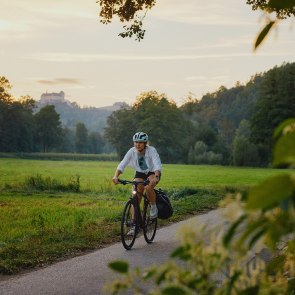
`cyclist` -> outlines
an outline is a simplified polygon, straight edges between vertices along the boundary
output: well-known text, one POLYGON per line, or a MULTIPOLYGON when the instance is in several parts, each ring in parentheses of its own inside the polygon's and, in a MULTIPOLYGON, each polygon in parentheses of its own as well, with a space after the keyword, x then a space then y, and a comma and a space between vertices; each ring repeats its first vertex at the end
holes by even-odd
POLYGON ((119 164, 115 172, 113 179, 114 184, 118 184, 118 179, 119 175, 123 173, 126 166, 130 166, 134 168, 135 172, 134 180, 137 181, 149 180, 149 184, 144 187, 143 183, 139 185, 138 188, 139 203, 141 202, 142 196, 145 188, 147 196, 147 197, 151 205, 150 216, 152 218, 156 218, 158 214, 158 210, 156 204, 156 196, 154 188, 158 183, 160 181, 162 166, 160 158, 155 148, 148 145, 148 135, 143 132, 136 132, 133 137, 134 147, 130 148, 126 154, 123 159, 119 164))

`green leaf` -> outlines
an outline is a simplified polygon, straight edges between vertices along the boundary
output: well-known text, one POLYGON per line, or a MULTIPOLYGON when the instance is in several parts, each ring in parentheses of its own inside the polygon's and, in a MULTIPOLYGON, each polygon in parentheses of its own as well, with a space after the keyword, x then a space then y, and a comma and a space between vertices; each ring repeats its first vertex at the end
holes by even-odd
POLYGON ((225 247, 228 246, 228 245, 232 239, 238 226, 246 219, 247 215, 246 214, 242 214, 244 215, 240 216, 238 220, 233 223, 227 231, 224 237, 223 238, 223 243, 225 247))
POLYGON ((167 269, 163 271, 159 276, 156 281, 156 284, 159 285, 160 285, 161 282, 165 279, 166 275, 166 273, 169 271, 167 269))
POLYGON ((252 247, 261 236, 263 236, 266 231, 266 229, 265 228, 261 228, 263 229, 257 230, 259 231, 255 233, 254 236, 252 236, 249 242, 249 248, 253 248, 252 247))
POLYGON ((275 145, 273 155, 273 164, 275 167, 282 166, 295 166, 295 132, 291 132, 279 138, 275 145))
POLYGON ((171 257, 174 258, 178 258, 185 261, 189 260, 191 258, 191 254, 189 253, 190 247, 188 246, 181 246, 177 248, 171 253, 171 257))
POLYGON ((114 261, 109 263, 109 267, 113 270, 120 273, 127 273, 129 269, 129 264, 127 262, 123 261, 114 261))
POLYGON ((274 258, 267 264, 266 269, 266 273, 270 275, 272 275, 278 271, 282 270, 285 262, 286 261, 286 257, 285 255, 281 255, 274 258))
POLYGON ((292 278, 288 280, 288 285, 287 294, 294 294, 295 290, 295 278, 292 278))
POLYGON ((254 49, 257 49, 259 45, 260 45, 267 35, 272 27, 275 23, 275 21, 269 21, 269 22, 263 29, 259 34, 256 40, 255 44, 254 49))
POLYGON ((248 209, 267 209, 274 206, 278 205, 281 201, 289 198, 293 196, 294 186, 290 175, 280 175, 273 177, 269 178, 258 186, 252 188, 249 192, 248 199, 246 207, 248 209))
POLYGON ((266 220, 264 217, 262 217, 255 221, 248 222, 246 228, 244 229, 243 230, 240 237, 239 238, 239 244, 243 244, 248 243, 248 240, 252 237, 254 237, 265 228, 266 220))
POLYGON ((259 286, 252 286, 254 287, 250 287, 243 290, 238 293, 241 295, 257 295, 259 291, 259 286))
POLYGON ((273 9, 289 9, 294 7, 295 5, 295 0, 271 0, 268 2, 268 6, 273 9))
POLYGON ((230 295, 232 292, 233 287, 236 281, 237 281, 241 274, 241 271, 235 271, 233 275, 231 276, 228 287, 227 288, 227 292, 226 294, 230 295))
POLYGON ((200 277, 196 277, 198 278, 193 278, 192 280, 187 282, 186 286, 191 289, 195 290, 197 289, 197 285, 203 282, 204 278, 200 277))
POLYGON ((144 273, 143 272, 142 278, 143 276, 143 279, 147 280, 152 277, 156 274, 156 269, 152 269, 148 271, 144 273))
POLYGON ((290 131, 295 132, 295 118, 291 118, 284 121, 275 129, 274 134, 274 138, 278 138, 279 137, 285 133, 290 132, 290 131))
POLYGON ((173 295, 177 294, 178 295, 184 295, 188 293, 182 288, 178 286, 169 286, 171 287, 167 287, 163 289, 161 293, 164 295, 173 295))

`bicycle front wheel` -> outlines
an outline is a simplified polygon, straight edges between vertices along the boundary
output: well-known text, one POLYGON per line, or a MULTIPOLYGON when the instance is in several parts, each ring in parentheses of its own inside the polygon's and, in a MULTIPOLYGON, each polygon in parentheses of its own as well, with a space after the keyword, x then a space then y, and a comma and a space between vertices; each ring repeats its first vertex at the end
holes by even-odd
POLYGON ((144 222, 143 229, 144 237, 146 242, 148 243, 152 243, 156 234, 157 226, 157 218, 150 219, 150 209, 151 207, 149 202, 145 202, 144 204, 143 217, 143 224, 144 222))
POLYGON ((123 214, 121 220, 121 241, 125 249, 130 250, 135 242, 138 224, 137 219, 137 215, 136 217, 134 205, 132 200, 129 200, 126 204, 124 208, 123 214))

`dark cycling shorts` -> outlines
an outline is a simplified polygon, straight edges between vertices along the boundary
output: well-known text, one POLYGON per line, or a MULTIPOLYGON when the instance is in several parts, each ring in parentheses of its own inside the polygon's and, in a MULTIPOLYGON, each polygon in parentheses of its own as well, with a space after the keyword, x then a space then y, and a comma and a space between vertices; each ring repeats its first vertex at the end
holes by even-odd
POLYGON ((150 175, 154 175, 156 173, 152 172, 148 172, 148 174, 144 174, 146 173, 136 171, 134 178, 140 178, 146 180, 150 175))

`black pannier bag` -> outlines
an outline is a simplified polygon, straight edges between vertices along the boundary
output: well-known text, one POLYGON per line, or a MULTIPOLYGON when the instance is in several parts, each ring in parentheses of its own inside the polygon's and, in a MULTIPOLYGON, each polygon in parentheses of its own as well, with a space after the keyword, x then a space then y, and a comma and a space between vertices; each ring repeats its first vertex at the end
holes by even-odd
POLYGON ((160 189, 155 189, 156 197, 156 203, 158 210, 158 218, 161 219, 167 219, 172 216, 173 212, 173 209, 170 201, 168 197, 165 192, 160 189))

